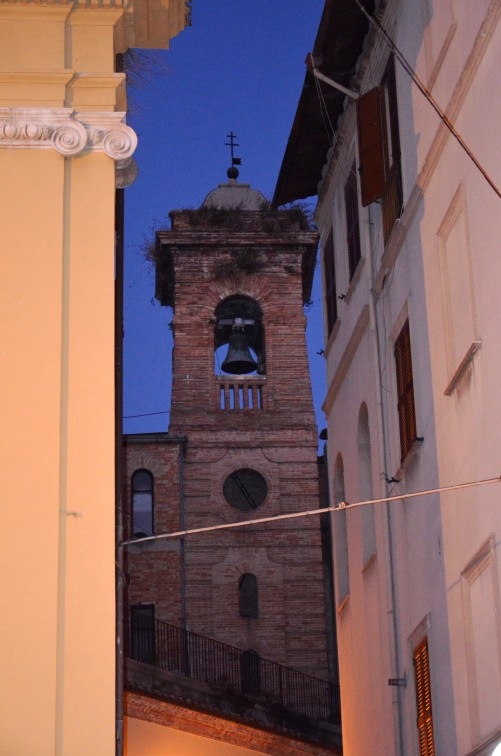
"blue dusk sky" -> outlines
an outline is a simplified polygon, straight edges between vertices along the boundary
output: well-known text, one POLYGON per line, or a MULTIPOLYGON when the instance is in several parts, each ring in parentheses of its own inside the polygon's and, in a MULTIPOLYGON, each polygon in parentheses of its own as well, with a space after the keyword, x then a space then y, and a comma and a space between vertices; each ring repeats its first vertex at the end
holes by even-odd
MULTIPOLYGON (((142 80, 130 90, 128 124, 136 131, 139 141, 135 156, 139 169, 138 179, 125 192, 124 371, 124 433, 167 432, 169 423, 172 340, 169 325, 173 312, 154 300, 154 270, 143 252, 157 228, 170 228, 170 210, 199 207, 210 190, 227 179, 230 156, 227 135, 233 130, 239 145, 234 154, 242 159, 239 181, 249 183, 271 200, 305 76, 305 56, 312 49, 325 0, 193 0, 192 25, 171 41, 170 50, 148 53, 149 64, 142 80)), ((317 353, 323 346, 320 286, 317 266, 311 306, 308 313, 307 337, 318 429, 325 427, 321 405, 325 395, 325 363, 317 353)))

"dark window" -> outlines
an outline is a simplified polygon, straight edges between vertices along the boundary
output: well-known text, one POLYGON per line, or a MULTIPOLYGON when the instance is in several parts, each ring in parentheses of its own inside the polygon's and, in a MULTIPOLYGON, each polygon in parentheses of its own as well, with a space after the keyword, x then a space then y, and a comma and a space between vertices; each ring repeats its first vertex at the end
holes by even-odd
POLYGON ((346 225, 349 268, 349 276, 351 281, 361 257, 359 218, 357 178, 356 171, 356 166, 353 162, 346 184, 344 193, 345 199, 346 225))
POLYGON ((136 605, 131 607, 130 616, 131 620, 130 635, 131 657, 136 660, 149 663, 154 660, 155 650, 155 628, 154 605, 136 605))
POLYGON ((248 695, 254 697, 259 697, 261 692, 260 657, 256 651, 251 650, 247 650, 242 653, 240 660, 241 686, 243 695, 248 695))
POLYGON ((357 101, 357 115, 362 205, 365 206, 377 200, 382 199, 383 228, 385 241, 388 239, 396 219, 400 217, 403 204, 400 143, 395 68, 393 55, 391 56, 386 69, 382 84, 363 95, 357 101))
POLYGON ((250 573, 243 573, 239 579, 239 611, 240 617, 247 618, 258 618, 258 589, 256 576, 250 573))
POLYGON ((419 745, 419 752, 420 756, 435 756, 433 733, 431 691, 428 645, 427 637, 414 649, 413 658, 415 675, 417 718, 417 722, 419 745))
POLYGON ((326 240, 323 251, 325 290, 325 303, 327 319, 327 331, 329 336, 337 319, 337 303, 335 271, 333 234, 331 232, 326 240))
POLYGON ((147 470, 142 469, 135 472, 132 477, 132 533, 133 537, 139 537, 150 536, 154 534, 153 511, 153 475, 147 470))
POLYGON ((413 382, 413 376, 409 323, 407 319, 395 343, 395 360, 397 383, 398 406, 401 452, 401 460, 405 458, 417 436, 413 382))
POLYGON ((226 500, 232 506, 241 511, 249 511, 258 507, 265 501, 268 492, 267 483, 263 476, 255 470, 248 468, 242 468, 231 473, 226 479, 223 485, 223 493, 226 500))

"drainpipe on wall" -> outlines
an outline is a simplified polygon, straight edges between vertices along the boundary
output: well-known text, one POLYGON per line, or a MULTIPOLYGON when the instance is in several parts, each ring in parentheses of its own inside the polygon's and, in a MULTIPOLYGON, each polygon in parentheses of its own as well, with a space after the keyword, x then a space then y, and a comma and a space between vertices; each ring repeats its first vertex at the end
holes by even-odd
POLYGON ((124 576, 123 549, 121 545, 123 540, 122 463, 123 455, 122 418, 123 344, 123 303, 124 207, 124 189, 117 189, 115 205, 115 332, 114 336, 115 358, 115 560, 115 572, 116 650, 115 696, 116 716, 116 756, 123 756, 123 740, 124 718, 123 708, 124 702, 124 576))
MULTIPOLYGON (((392 494, 387 480, 388 461, 389 461, 384 410, 382 395, 381 377, 380 341, 377 314, 377 306, 373 287, 372 258, 374 251, 372 232, 371 209, 369 205, 369 222, 370 254, 366 268, 369 286, 369 301, 370 337, 372 349, 373 369, 375 376, 375 384, 377 411, 376 415, 377 421, 378 455, 383 465, 383 470, 380 474, 380 491, 381 499, 392 494)), ((391 678, 402 679, 400 663, 401 651, 400 647, 398 623, 398 606, 395 581, 394 544, 392 513, 391 504, 387 502, 384 506, 386 511, 385 545, 386 579, 387 588, 386 592, 389 599, 388 614, 391 618, 389 628, 390 638, 391 678)), ((405 756, 405 748, 403 726, 403 710, 401 687, 392 685, 392 705, 394 713, 394 729, 395 753, 401 756, 405 756)))
MULTIPOLYGON (((184 490, 184 460, 187 443, 186 438, 179 443, 178 467, 179 483, 179 527, 180 531, 185 531, 185 513, 184 490)), ((184 536, 181 536, 179 541, 180 555, 180 590, 181 612, 181 625, 184 630, 187 630, 186 595, 186 577, 185 554, 185 545, 184 536)))

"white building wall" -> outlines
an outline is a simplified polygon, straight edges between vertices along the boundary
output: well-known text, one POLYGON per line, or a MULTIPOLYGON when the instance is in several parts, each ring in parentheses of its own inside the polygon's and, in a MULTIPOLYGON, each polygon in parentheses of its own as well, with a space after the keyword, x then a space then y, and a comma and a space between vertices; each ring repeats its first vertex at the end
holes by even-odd
MULTIPOLYGON (((500 198, 455 140, 448 139, 424 197, 429 199, 422 233, 426 240, 424 262, 431 333, 433 391, 438 440, 438 463, 442 485, 467 480, 481 480, 499 475, 499 334, 500 305, 497 284, 501 272, 499 262, 500 198), (476 341, 480 346, 465 371, 458 375, 458 369, 476 341), (455 375, 458 384, 453 388, 450 384, 455 375)), ((444 560, 451 639, 451 660, 459 753, 471 753, 501 733, 501 651, 499 544, 501 528, 498 487, 494 485, 443 495, 441 505, 444 539, 444 560)), ((450 45, 465 65, 457 72, 445 68, 443 77, 452 93, 456 73, 457 129, 487 172, 500 187, 501 165, 493 126, 499 118, 501 107, 496 81, 501 57, 500 4, 484 2, 468 10, 464 3, 456 3, 457 38, 450 45)))
MULTIPOLYGON (((339 317, 326 343, 328 456, 331 497, 335 501, 335 461, 343 457, 345 501, 356 502, 361 498, 357 429, 361 402, 368 407, 374 497, 394 496, 498 476, 501 402, 499 392, 500 253, 501 207, 499 196, 443 124, 427 100, 397 62, 396 69, 405 210, 385 245, 383 239, 379 204, 360 209, 362 259, 350 283, 348 273, 343 188, 356 153, 354 104, 348 104, 320 191, 317 216, 323 243, 333 228, 339 317), (407 317, 410 325, 418 441, 401 465, 393 345, 407 317), (466 355, 478 348, 474 342, 482 343, 462 374, 457 371, 466 355)), ((419 754, 412 650, 425 635, 429 642, 435 752, 441 756, 491 753, 501 734, 500 488, 496 484, 375 505, 376 552, 366 565, 363 559, 363 507, 334 513, 334 529, 345 517, 348 549, 349 592, 342 596, 340 577, 347 566, 335 562, 344 747, 347 754, 419 754), (389 678, 399 678, 403 685, 388 685, 389 678)), ((472 4, 463 0, 420 0, 421 27, 416 20, 416 0, 389 1, 383 24, 492 178, 501 186, 501 163, 496 134, 501 105, 497 80, 501 62, 500 3, 483 0, 472 4)), ((389 50, 379 37, 358 66, 361 93, 380 82, 389 50)))

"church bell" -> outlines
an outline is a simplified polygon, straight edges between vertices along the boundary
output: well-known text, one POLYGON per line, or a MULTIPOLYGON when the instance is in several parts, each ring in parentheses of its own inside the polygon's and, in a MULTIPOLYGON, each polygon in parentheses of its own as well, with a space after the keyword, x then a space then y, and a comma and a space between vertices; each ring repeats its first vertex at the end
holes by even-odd
POLYGON ((248 374, 254 372, 257 368, 257 364, 251 355, 247 336, 242 332, 234 332, 230 337, 227 355, 222 365, 222 370, 227 373, 235 375, 248 374))

